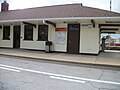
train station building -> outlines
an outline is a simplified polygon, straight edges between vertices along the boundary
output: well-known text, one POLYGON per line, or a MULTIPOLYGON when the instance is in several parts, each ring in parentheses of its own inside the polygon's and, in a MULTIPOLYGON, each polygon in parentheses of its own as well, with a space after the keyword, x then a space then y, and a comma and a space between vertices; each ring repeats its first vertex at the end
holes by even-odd
POLYGON ((3 48, 14 48, 25 49, 36 50, 40 50, 44 51, 45 49, 46 41, 50 41, 52 42, 51 51, 56 52, 63 52, 76 54, 80 53, 81 54, 98 54, 101 50, 101 42, 100 44, 101 33, 116 33, 120 34, 120 13, 94 8, 85 6, 80 3, 81 4, 72 4, 58 5, 52 6, 38 7, 25 9, 15 10, 9 10, 9 4, 5 1, 1 4, 0 21, 0 47, 3 48))

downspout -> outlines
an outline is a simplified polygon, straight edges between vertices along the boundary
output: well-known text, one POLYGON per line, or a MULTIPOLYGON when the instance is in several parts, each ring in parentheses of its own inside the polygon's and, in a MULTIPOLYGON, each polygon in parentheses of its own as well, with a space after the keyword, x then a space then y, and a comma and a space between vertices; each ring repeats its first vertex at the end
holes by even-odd
MULTIPOLYGON (((48 41, 51 41, 51 32, 49 32, 49 29, 48 29, 48 41), (50 33, 50 34, 49 34, 50 33)), ((43 20, 43 24, 48 25, 49 26, 50 24, 46 23, 45 20, 43 20)))
POLYGON ((49 25, 51 24, 46 23, 45 20, 43 20, 43 24, 49 25))
MULTIPOLYGON (((53 43, 51 35, 51 31, 50 33, 48 28, 48 41, 51 41, 53 43)), ((43 22, 43 24, 50 26, 49 25, 51 26, 51 24, 46 23, 44 19, 43 22)), ((53 49, 54 45, 52 45, 51 50, 54 51, 54 47, 53 49)))

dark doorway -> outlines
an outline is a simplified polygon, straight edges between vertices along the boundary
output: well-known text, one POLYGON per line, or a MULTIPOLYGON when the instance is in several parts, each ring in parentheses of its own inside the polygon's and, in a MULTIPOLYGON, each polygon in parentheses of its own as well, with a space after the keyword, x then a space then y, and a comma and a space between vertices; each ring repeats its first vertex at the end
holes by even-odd
POLYGON ((13 37, 13 48, 20 48, 20 28, 21 30, 20 26, 14 26, 13 37))
POLYGON ((79 49, 80 37, 80 24, 68 24, 68 33, 67 46, 67 52, 70 53, 75 54, 79 53, 79 49))

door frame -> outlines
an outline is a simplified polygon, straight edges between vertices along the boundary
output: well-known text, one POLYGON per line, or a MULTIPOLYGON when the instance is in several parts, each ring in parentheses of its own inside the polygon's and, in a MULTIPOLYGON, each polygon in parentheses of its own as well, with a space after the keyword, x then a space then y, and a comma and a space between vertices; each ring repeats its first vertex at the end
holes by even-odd
POLYGON ((78 52, 75 53, 79 54, 80 48, 80 25, 81 27, 80 23, 75 24, 77 23, 68 23, 67 26, 67 32, 68 30, 67 35, 67 53, 69 53, 68 50, 69 52, 68 48, 69 50, 68 46, 69 48, 69 25, 79 25, 79 29, 78 34, 79 32, 78 37, 78 52))
POLYGON ((14 25, 13 28, 13 48, 20 48, 21 36, 21 25, 14 25), (19 27, 20 28, 19 31, 19 47, 15 47, 15 43, 16 45, 15 40, 15 27, 19 27))

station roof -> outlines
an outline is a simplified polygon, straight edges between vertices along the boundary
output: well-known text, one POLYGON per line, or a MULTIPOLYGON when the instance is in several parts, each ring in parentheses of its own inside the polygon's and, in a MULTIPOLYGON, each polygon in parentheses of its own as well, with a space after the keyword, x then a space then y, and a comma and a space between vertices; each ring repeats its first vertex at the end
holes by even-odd
POLYGON ((81 4, 68 4, 64 5, 60 5, 50 6, 40 7, 32 8, 24 9, 16 10, 12 10, 4 11, 0 12, 0 21, 5 20, 13 20, 28 19, 37 19, 52 18, 64 18, 79 17, 120 17, 120 13, 118 13, 110 11, 100 9, 89 7, 84 6, 81 4))

